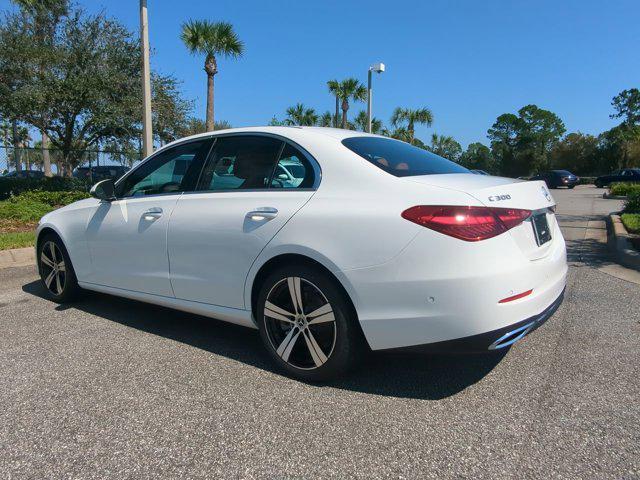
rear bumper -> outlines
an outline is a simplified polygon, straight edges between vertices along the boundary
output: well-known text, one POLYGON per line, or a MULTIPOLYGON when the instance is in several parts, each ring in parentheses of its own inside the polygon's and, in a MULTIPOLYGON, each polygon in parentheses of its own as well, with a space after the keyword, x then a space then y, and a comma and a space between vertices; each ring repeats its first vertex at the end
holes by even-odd
POLYGON ((453 354, 472 353, 483 353, 508 349, 512 345, 545 323, 555 312, 564 300, 564 289, 559 297, 548 307, 540 313, 526 319, 493 331, 462 338, 434 343, 387 349, 383 350, 389 352, 434 353, 449 353, 453 354))
MULTIPOLYGON (((562 294, 566 285, 567 269, 565 244, 557 223, 553 221, 554 239, 543 258, 530 260, 509 233, 478 243, 454 242, 449 238, 426 229, 393 261, 374 267, 343 272, 355 290, 354 303, 365 338, 372 350, 384 350, 440 343, 501 332, 507 333, 521 322, 539 315, 549 309, 562 294), (531 295, 501 304, 501 300, 531 290, 531 295)), ((483 350, 497 339, 492 337, 483 350)))

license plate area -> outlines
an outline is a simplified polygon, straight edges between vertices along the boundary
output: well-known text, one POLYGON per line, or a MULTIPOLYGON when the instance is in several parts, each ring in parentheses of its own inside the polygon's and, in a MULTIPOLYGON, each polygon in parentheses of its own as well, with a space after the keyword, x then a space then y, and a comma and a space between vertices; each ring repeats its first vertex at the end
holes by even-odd
POLYGON ((534 213, 532 217, 532 225, 536 242, 539 247, 550 241, 552 238, 547 218, 546 211, 539 213, 534 213))

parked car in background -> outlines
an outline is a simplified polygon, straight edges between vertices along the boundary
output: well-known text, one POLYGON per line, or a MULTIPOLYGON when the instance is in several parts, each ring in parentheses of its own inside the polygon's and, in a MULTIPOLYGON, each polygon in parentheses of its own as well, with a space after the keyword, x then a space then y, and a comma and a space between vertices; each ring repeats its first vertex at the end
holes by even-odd
POLYGON ((127 167, 116 165, 111 165, 109 166, 79 167, 74 170, 73 175, 75 178, 91 180, 94 183, 101 180, 108 179, 116 180, 125 174, 130 169, 127 167))
POLYGON ((206 133, 168 144, 140 163, 117 182, 107 179, 93 186, 90 197, 43 216, 37 230, 37 259, 42 282, 53 300, 66 303, 83 288, 213 317, 259 330, 266 350, 281 369, 302 380, 325 380, 341 373, 363 354, 363 347, 375 350, 402 349, 489 352, 508 348, 551 316, 563 298, 567 271, 565 243, 554 213, 555 202, 543 182, 523 182, 505 178, 473 174, 465 168, 425 150, 397 140, 353 131, 312 127, 256 127, 206 133))
POLYGON ((567 187, 570 189, 574 188, 579 182, 579 177, 566 170, 553 170, 549 171, 543 172, 531 177, 531 180, 543 180, 549 188, 557 188, 562 186, 567 187))
POLYGON ((44 177, 44 172, 36 170, 22 170, 20 171, 13 171, 3 175, 3 178, 32 178, 39 179, 44 177))
POLYGON ((485 175, 489 176, 490 174, 487 172, 483 170, 477 169, 472 169, 471 172, 475 174, 481 175, 485 175))
POLYGON ((636 183, 640 182, 640 168, 629 168, 625 169, 617 170, 610 174, 597 177, 594 183, 596 187, 601 188, 608 186, 612 183, 621 182, 627 182, 636 183))

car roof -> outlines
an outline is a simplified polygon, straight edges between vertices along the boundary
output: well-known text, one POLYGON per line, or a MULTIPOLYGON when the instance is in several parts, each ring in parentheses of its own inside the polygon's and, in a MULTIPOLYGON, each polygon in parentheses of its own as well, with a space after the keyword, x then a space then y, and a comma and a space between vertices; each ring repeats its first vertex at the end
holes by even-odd
POLYGON ((211 137, 220 135, 245 133, 249 134, 254 133, 269 133, 286 137, 309 138, 322 136, 332 138, 338 141, 351 137, 362 136, 382 137, 380 136, 358 131, 326 127, 288 126, 257 126, 253 127, 246 127, 225 129, 202 133, 179 139, 164 146, 163 148, 188 140, 211 137))

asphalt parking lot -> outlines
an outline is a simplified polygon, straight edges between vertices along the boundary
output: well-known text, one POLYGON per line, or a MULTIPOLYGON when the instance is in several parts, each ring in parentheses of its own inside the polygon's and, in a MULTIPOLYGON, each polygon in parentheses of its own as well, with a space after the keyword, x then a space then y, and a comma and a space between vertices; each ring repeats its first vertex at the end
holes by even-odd
POLYGON ((559 204, 558 213, 567 241, 571 265, 565 302, 550 320, 503 356, 467 356, 373 355, 353 376, 332 385, 316 386, 293 381, 274 372, 255 332, 217 321, 103 295, 90 294, 73 306, 59 307, 44 298, 33 267, 0 269, 0 478, 345 478, 349 477, 438 478, 640 478, 640 286, 637 275, 610 261, 604 248, 602 215, 620 207, 617 201, 601 199, 602 190, 588 187, 552 192, 559 204))

